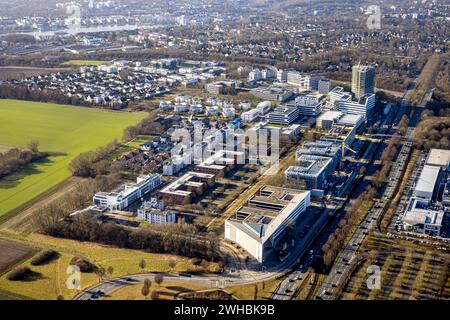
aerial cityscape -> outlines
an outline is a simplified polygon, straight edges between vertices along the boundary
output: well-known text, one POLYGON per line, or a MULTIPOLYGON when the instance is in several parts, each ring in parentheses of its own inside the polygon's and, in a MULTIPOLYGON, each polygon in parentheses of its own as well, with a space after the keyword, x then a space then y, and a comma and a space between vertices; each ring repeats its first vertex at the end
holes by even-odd
MULTIPOLYGON (((162 300, 191 301, 260 301, 268 315, 279 300, 450 300, 450 0, 220 0, 131 0, 0 0, 0 291, 0 300, 145 300, 152 304, 162 300)), ((218 311, 180 305, 173 315, 213 316, 218 311)))

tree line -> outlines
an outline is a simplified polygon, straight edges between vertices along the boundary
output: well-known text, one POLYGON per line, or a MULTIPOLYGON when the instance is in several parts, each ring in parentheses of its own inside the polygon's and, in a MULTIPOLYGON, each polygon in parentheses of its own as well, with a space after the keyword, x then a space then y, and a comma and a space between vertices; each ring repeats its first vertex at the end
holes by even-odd
POLYGON ((219 243, 215 238, 201 238, 192 233, 173 232, 174 229, 164 229, 156 230, 147 228, 145 229, 133 229, 118 225, 112 222, 103 223, 96 218, 88 214, 81 213, 75 216, 57 220, 52 223, 42 225, 41 231, 46 234, 55 237, 71 239, 81 241, 95 242, 115 246, 122 248, 143 250, 154 253, 167 253, 185 256, 191 258, 201 258, 210 261, 222 261, 225 259, 220 252, 219 243))
MULTIPOLYGON (((438 117, 432 116, 432 112, 428 112, 423 114, 422 120, 414 132, 413 143, 414 141, 414 147, 421 150, 425 149, 427 150, 433 148, 450 149, 450 116, 438 117)), ((447 115, 446 113, 442 113, 443 115, 447 115)))
POLYGON ((30 164, 47 156, 47 154, 39 151, 38 147, 40 142, 37 140, 33 140, 28 143, 27 149, 12 148, 0 154, 0 179, 8 175, 18 171, 30 164))
POLYGON ((61 104, 83 106, 92 106, 92 104, 85 102, 82 98, 75 96, 70 97, 59 91, 55 90, 34 90, 26 85, 20 85, 2 84, 0 87, 0 99, 13 99, 30 101, 43 102, 48 102, 52 103, 61 104))
POLYGON ((93 151, 89 151, 81 153, 72 160, 69 164, 69 169, 74 176, 87 177, 94 177, 98 175, 105 174, 109 173, 110 162, 106 158, 120 147, 120 141, 115 140, 103 147, 100 147, 93 151))
POLYGON ((375 189, 369 185, 364 192, 357 198, 351 202, 350 206, 346 210, 346 216, 340 220, 339 224, 335 231, 330 235, 326 243, 322 246, 322 250, 324 254, 323 258, 323 262, 326 268, 330 267, 337 256, 340 250, 344 247, 346 243, 346 239, 352 229, 357 223, 362 210, 364 210, 363 204, 368 201, 370 201, 375 197, 376 193, 375 189))

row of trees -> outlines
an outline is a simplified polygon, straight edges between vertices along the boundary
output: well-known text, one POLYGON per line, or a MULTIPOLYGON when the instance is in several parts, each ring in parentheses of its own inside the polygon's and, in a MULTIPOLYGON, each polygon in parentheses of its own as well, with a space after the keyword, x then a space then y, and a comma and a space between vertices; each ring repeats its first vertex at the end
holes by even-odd
POLYGON ((85 102, 82 98, 74 96, 70 97, 57 90, 35 90, 25 85, 21 85, 15 86, 8 84, 2 84, 0 87, 0 99, 14 99, 31 101, 44 102, 48 102, 60 104, 76 105, 87 106, 91 106, 91 104, 85 102))
POLYGON ((396 157, 398 152, 398 148, 401 144, 402 136, 406 135, 410 119, 407 115, 404 115, 399 123, 397 132, 390 140, 387 146, 383 152, 380 159, 382 166, 373 176, 372 184, 377 188, 380 188, 385 182, 388 176, 392 166, 392 164, 396 157))
POLYGON ((79 214, 73 217, 51 221, 53 223, 41 224, 41 231, 50 236, 85 241, 96 242, 123 248, 144 250, 155 253, 169 253, 194 258, 202 258, 209 261, 223 261, 224 257, 220 254, 219 242, 213 238, 201 238, 192 233, 173 232, 175 230, 133 229, 121 226, 111 222, 103 223, 96 218, 86 214, 79 214))
POLYGON ((9 149, 6 152, 0 153, 0 179, 12 173, 20 170, 31 163, 40 159, 44 158, 47 154, 40 152, 38 148, 39 144, 39 140, 33 140, 28 143, 28 148, 22 150, 18 148, 9 149))
POLYGON ((152 134, 156 133, 158 125, 155 125, 155 122, 154 122, 158 115, 156 110, 151 112, 150 112, 148 116, 136 125, 134 126, 128 126, 128 127, 124 129, 123 138, 122 138, 124 142, 128 142, 134 139, 138 136, 141 135, 152 134))
MULTIPOLYGON (((150 293, 150 289, 152 285, 152 283, 150 279, 145 279, 141 291, 142 295, 146 298, 150 293)), ((158 286, 160 286, 164 280, 164 278, 162 274, 156 274, 154 278, 154 282, 158 284, 158 286)), ((159 298, 159 294, 158 291, 154 290, 151 293, 151 299, 154 300, 155 300, 159 298)))
POLYGON ((345 218, 341 219, 338 226, 334 232, 334 233, 330 235, 326 243, 322 247, 323 253, 324 251, 323 261, 326 268, 329 268, 332 264, 340 250, 344 247, 345 241, 351 230, 353 226, 357 224, 359 216, 361 212, 364 208, 363 204, 368 201, 370 201, 375 197, 376 193, 375 189, 369 185, 364 192, 356 199, 352 201, 350 205, 347 209, 345 218))
POLYGON ((109 173, 109 167, 110 162, 105 158, 120 147, 120 141, 114 140, 107 145, 99 148, 94 151, 90 151, 84 152, 80 154, 71 161, 69 165, 69 169, 74 176, 89 177, 95 177, 96 175, 109 173))

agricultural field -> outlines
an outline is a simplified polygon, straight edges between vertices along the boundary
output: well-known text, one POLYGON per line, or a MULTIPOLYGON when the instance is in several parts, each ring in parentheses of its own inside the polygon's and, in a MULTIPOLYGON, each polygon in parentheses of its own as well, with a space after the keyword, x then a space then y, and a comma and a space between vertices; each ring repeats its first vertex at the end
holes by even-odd
MULTIPOLYGON (((106 279, 147 272, 184 272, 188 271, 197 272, 209 272, 215 270, 217 265, 213 263, 203 266, 194 266, 191 259, 168 254, 155 254, 137 250, 124 249, 98 244, 55 238, 39 234, 32 233, 23 239, 42 249, 51 248, 59 253, 59 257, 49 263, 38 266, 32 266, 28 258, 22 265, 29 267, 40 276, 30 281, 11 281, 7 279, 7 274, 0 275, 0 290, 16 295, 33 299, 46 299, 55 300, 60 294, 66 299, 70 299, 76 295, 78 291, 68 289, 66 283, 68 275, 66 271, 72 258, 76 256, 85 257, 97 266, 106 269, 112 267, 112 274, 106 273, 106 279), (144 270, 140 268, 140 260, 147 262, 144 270), (176 262, 174 269, 169 266, 170 259, 176 262)), ((98 283, 101 279, 94 273, 83 273, 81 279, 81 287, 85 288, 98 283)), ((124 295, 133 294, 125 291, 124 295)))
POLYGON ((0 238, 0 274, 27 257, 34 253, 35 249, 26 245, 17 242, 7 241, 0 238))
POLYGON ((125 127, 136 124, 145 117, 147 113, 137 113, 115 112, 89 108, 68 106, 53 104, 11 100, 0 100, 0 118, 2 122, 0 129, 0 144, 2 148, 9 147, 25 147, 30 140, 38 139, 40 143, 39 150, 50 154, 49 157, 35 163, 26 169, 8 176, 0 180, 0 219, 8 213, 14 213, 26 208, 26 206, 71 176, 67 167, 71 160, 80 153, 98 148, 115 139, 121 139, 125 127))
POLYGON ((107 61, 93 60, 70 60, 65 62, 61 65, 68 66, 99 66, 104 64, 108 62, 107 61))

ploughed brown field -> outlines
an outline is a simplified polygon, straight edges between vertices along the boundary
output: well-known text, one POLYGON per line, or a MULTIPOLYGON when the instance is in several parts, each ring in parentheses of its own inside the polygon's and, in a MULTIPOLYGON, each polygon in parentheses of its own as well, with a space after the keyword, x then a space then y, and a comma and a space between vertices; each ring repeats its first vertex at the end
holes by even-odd
POLYGON ((27 257, 32 255, 36 250, 29 246, 19 243, 0 239, 0 273, 4 272, 12 266, 21 261, 27 257))

